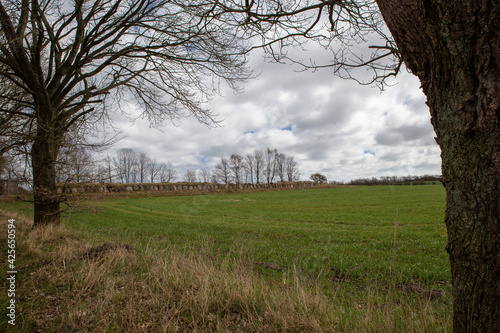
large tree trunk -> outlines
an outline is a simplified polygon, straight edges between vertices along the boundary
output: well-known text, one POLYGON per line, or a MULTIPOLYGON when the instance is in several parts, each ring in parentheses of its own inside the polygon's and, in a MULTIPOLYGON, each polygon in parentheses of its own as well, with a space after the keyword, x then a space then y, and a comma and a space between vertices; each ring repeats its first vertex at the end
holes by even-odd
POLYGON ((55 133, 53 129, 54 125, 42 125, 39 119, 37 134, 34 139, 31 153, 33 174, 34 206, 34 227, 47 224, 60 224, 60 199, 57 194, 56 189, 56 163, 62 136, 55 133))
POLYGON ((483 0, 446 1, 430 0, 378 0, 379 7, 408 68, 419 77, 430 109, 433 124, 441 150, 443 180, 447 196, 447 205, 445 218, 448 234, 447 250, 450 256, 453 294, 453 332, 500 332, 500 121, 500 39, 500 2, 483 0))

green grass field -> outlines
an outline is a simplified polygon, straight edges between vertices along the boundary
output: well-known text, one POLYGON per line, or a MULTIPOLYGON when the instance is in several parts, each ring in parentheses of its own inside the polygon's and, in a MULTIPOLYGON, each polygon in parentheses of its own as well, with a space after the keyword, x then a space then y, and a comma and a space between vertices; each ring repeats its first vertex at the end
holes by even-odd
POLYGON ((106 238, 118 235, 126 241, 131 239, 154 243, 160 246, 164 243, 188 244, 208 243, 215 252, 227 252, 237 244, 243 245, 246 256, 253 261, 275 263, 284 267, 292 267, 316 275, 328 270, 356 277, 377 274, 387 277, 389 273, 396 273, 401 282, 413 280, 427 282, 448 280, 450 272, 447 254, 444 249, 446 244, 446 232, 444 224, 444 189, 440 186, 376 186, 242 194, 229 194, 183 197, 169 197, 111 200, 96 204, 80 213, 72 213, 67 225, 89 231, 96 232, 106 238))
MULTIPOLYGON (((445 194, 441 185, 421 186, 382 186, 333 188, 271 192, 121 199, 81 202, 63 215, 63 226, 99 244, 106 242, 133 245, 136 256, 152 254, 175 257, 179 253, 203 264, 209 262, 225 272, 244 272, 243 276, 257 274, 249 280, 275 287, 270 291, 262 287, 256 288, 266 295, 283 294, 283 285, 304 288, 310 296, 298 296, 306 292, 297 291, 297 304, 291 312, 319 318, 313 323, 303 324, 304 331, 419 332, 449 331, 451 308, 449 260, 445 251, 446 231, 444 224, 445 194), (319 294, 326 299, 321 302, 315 299, 319 294)), ((193 331, 230 331, 226 312, 228 297, 224 291, 223 305, 207 305, 201 313, 191 305, 189 318, 204 318, 193 331), (219 327, 214 329, 209 325, 215 312, 219 327)), ((263 305, 263 300, 249 301, 250 305, 242 306, 238 300, 238 316, 244 316, 247 324, 267 321, 266 307, 280 307, 284 305, 263 305)), ((302 331, 292 318, 275 314, 276 318, 265 331, 302 331)), ((132 276, 150 275, 150 269, 137 262, 132 276)), ((27 212, 30 208, 19 204, 3 204, 3 208, 27 212)), ((224 281, 237 281, 246 278, 225 276, 224 281)), ((182 326, 188 319, 182 315, 177 324, 182 326)), ((121 330, 130 326, 110 326, 111 330, 121 330)), ((201 282, 189 282, 188 295, 193 285, 199 286, 201 282)), ((204 270, 199 276, 212 276, 204 270)), ((159 327, 169 332, 168 325, 159 327)), ((71 286, 78 283, 64 282, 71 286)), ((254 290, 250 294, 260 294, 254 290)))

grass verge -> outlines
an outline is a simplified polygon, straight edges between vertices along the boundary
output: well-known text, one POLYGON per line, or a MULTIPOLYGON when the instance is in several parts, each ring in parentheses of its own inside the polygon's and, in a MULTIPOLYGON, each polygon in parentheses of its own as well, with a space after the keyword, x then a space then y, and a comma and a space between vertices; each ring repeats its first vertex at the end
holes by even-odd
MULTIPOLYGON (((16 327, 11 327, 6 320, 6 312, 1 315, 0 330, 22 332, 272 332, 450 332, 450 295, 439 290, 427 290, 417 283, 398 284, 382 283, 367 276, 364 280, 353 279, 347 274, 338 272, 331 281, 330 293, 325 294, 322 279, 306 278, 295 269, 259 262, 249 262, 242 245, 235 244, 225 256, 214 261, 208 244, 195 249, 188 247, 166 246, 162 249, 139 241, 124 243, 118 238, 103 242, 91 234, 61 226, 49 226, 31 230, 31 220, 3 210, 0 237, 3 253, 7 251, 6 222, 8 218, 16 218, 16 266, 18 273, 16 289, 16 327), (262 278, 261 270, 272 270, 279 279, 262 278)), ((8 301, 3 291, 1 300, 3 306, 8 301)), ((2 262, 2 273, 7 271, 6 263, 2 262)), ((9 288, 3 278, 3 290, 9 288)))

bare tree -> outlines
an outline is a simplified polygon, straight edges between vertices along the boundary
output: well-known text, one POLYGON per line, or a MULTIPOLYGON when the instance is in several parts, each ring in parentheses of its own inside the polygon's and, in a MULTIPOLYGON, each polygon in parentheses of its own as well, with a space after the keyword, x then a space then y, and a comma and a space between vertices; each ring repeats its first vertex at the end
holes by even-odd
POLYGON ((187 170, 185 173, 183 178, 185 182, 192 183, 196 182, 197 180, 196 170, 187 170))
POLYGON ((200 177, 200 181, 205 183, 209 183, 211 180, 212 172, 208 169, 202 169, 199 173, 200 177))
POLYGON ((156 160, 152 159, 150 159, 148 163, 147 168, 149 172, 150 180, 151 184, 155 182, 155 180, 160 172, 160 166, 156 160))
MULTIPOLYGON (((33 121, 24 118, 18 113, 23 110, 22 101, 29 98, 22 88, 17 86, 10 81, 7 77, 0 75, 0 155, 1 156, 8 152, 10 155, 25 154, 31 145, 31 141, 34 136, 35 127, 33 121), (8 96, 11 98, 2 98, 2 96, 8 96)), ((0 74, 6 69, 6 66, 0 61, 0 74)), ((2 38, 0 33, 0 45, 5 42, 2 38)))
POLYGON ((56 181, 62 183, 71 183, 92 182, 94 177, 95 162, 91 152, 90 147, 87 146, 78 142, 79 138, 75 135, 66 135, 62 143, 56 167, 56 181))
POLYGON ((19 153, 11 150, 2 156, 3 162, 3 172, 2 176, 9 180, 17 180, 27 187, 32 187, 32 174, 30 173, 31 169, 30 167, 29 160, 25 158, 25 155, 19 153))
POLYGON ((107 179, 107 169, 105 164, 101 163, 97 163, 94 167, 95 171, 95 174, 93 178, 93 182, 100 183, 104 183, 108 182, 107 179))
POLYGON ((245 169, 249 179, 249 182, 253 184, 254 182, 255 161, 255 157, 251 154, 247 154, 245 157, 245 169))
POLYGON ((219 183, 220 180, 219 179, 215 169, 211 171, 211 179, 210 177, 211 183, 215 184, 219 183))
POLYGON ((16 155, 12 155, 7 152, 0 157, 0 176, 4 179, 11 180, 15 178, 17 176, 15 172, 16 166, 19 166, 19 162, 16 155))
POLYGON ((11 127, 20 132, 30 132, 22 139, 32 144, 31 154, 35 193, 35 225, 60 222, 59 199, 56 193, 55 166, 64 135, 75 123, 81 122, 89 126, 101 119, 108 119, 107 111, 121 108, 120 102, 135 102, 152 125, 184 116, 186 111, 208 125, 214 121, 209 111, 199 106, 219 87, 219 81, 224 81, 234 88, 236 82, 246 79, 250 74, 244 66, 246 37, 230 26, 231 16, 220 10, 217 16, 212 15, 218 2, 202 2, 195 4, 191 1, 179 0, 138 1, 120 0, 87 1, 77 0, 70 2, 44 0, 0 1, 0 75, 9 88, 14 86, 17 93, 0 92, 3 116, 17 118, 11 127))
POLYGON ((265 161, 264 154, 261 150, 255 149, 253 152, 254 163, 255 180, 256 184, 259 184, 263 174, 265 165, 265 161))
POLYGON ((241 182, 243 172, 244 168, 244 161, 243 157, 237 154, 232 154, 229 159, 229 167, 232 174, 232 178, 235 184, 240 184, 241 182))
POLYGON ((276 153, 275 157, 276 165, 276 172, 280 180, 280 182, 285 182, 286 168, 285 164, 286 162, 286 155, 282 153, 276 153))
POLYGON ((138 157, 137 153, 133 150, 129 148, 125 148, 119 150, 114 160, 115 168, 118 176, 122 183, 131 183, 135 182, 136 175, 137 171, 138 161, 138 157))
POLYGON ((177 178, 177 173, 171 162, 166 162, 168 163, 164 163, 160 164, 160 169, 159 173, 160 177, 160 182, 163 183, 170 183, 177 178))
POLYGON ((137 170, 139 178, 139 182, 142 183, 146 182, 147 177, 149 173, 149 166, 151 161, 149 157, 144 153, 140 153, 138 156, 137 166, 137 170))
POLYGON ((265 162, 265 175, 267 184, 269 184, 273 183, 275 175, 276 175, 277 157, 278 153, 277 149, 272 149, 268 148, 266 149, 265 162))
POLYGON ((94 168, 95 164, 92 155, 86 150, 81 147, 74 146, 76 147, 67 147, 61 150, 61 154, 56 169, 58 182, 69 182, 73 183, 92 182, 94 178, 94 168))
POLYGON ((104 171, 105 169, 106 176, 103 180, 106 182, 112 183, 114 178, 113 175, 114 171, 113 164, 113 158, 108 155, 107 155, 103 162, 104 164, 104 171))
POLYGON ((222 157, 219 163, 216 164, 214 174, 217 175, 218 181, 228 185, 230 182, 230 174, 231 170, 230 169, 229 162, 226 158, 222 157))
POLYGON ((1 155, 0 158, 0 178, 3 174, 5 169, 6 169, 7 161, 7 157, 3 155, 1 155))
POLYGON ((285 162, 285 170, 287 178, 287 181, 291 182, 299 180, 300 174, 297 166, 297 162, 295 160, 293 156, 287 156, 285 162))

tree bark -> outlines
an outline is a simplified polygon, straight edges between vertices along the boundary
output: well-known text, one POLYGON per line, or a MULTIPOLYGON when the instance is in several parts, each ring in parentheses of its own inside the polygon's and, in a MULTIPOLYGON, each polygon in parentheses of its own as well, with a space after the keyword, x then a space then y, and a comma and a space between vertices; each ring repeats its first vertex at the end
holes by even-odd
MULTIPOLYGON (((33 227, 49 224, 60 224, 60 199, 57 194, 56 183, 56 165, 58 153, 63 135, 59 135, 53 130, 54 126, 48 125, 49 121, 44 123, 39 119, 37 126, 37 133, 33 141, 31 156, 32 160, 33 176, 34 208, 34 223, 33 227)), ((50 112, 43 111, 38 114, 50 114, 50 112)))
POLYGON ((441 150, 443 182, 446 189, 447 203, 445 218, 448 235, 448 249, 451 265, 453 296, 453 332, 500 332, 500 72, 499 63, 500 57, 500 5, 499 1, 477 0, 451 1, 425 0, 377 0, 381 12, 396 42, 407 67, 420 79, 431 114, 431 118, 441 150))

